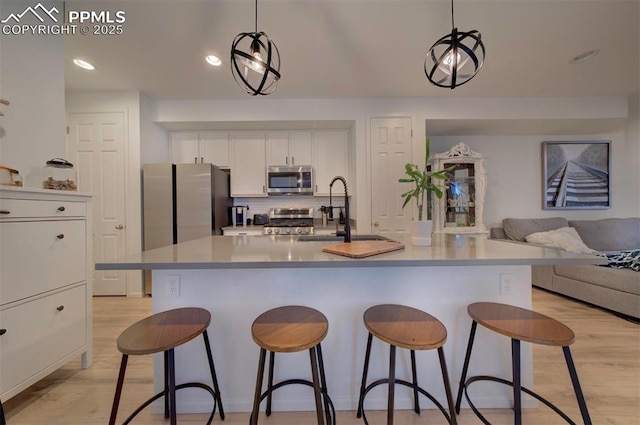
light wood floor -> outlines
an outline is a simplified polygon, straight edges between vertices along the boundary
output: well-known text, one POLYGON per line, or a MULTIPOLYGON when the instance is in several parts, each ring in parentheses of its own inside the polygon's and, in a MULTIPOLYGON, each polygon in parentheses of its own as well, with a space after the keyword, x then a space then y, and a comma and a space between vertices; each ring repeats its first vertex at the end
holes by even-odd
MULTIPOLYGON (((533 290, 534 309, 562 321, 574 330, 577 338, 572 351, 594 425, 621 425, 640 424, 640 326, 599 309, 539 290, 533 290)), ((151 312, 150 298, 138 299, 114 298, 94 298, 94 365, 86 370, 81 370, 77 359, 4 404, 8 425, 102 425, 107 424, 120 358, 115 342, 116 338, 127 326, 151 312)), ((560 348, 534 346, 534 380, 537 391, 555 403, 579 423, 580 418, 560 348)), ((121 421, 138 405, 152 394, 152 357, 136 357, 130 359, 119 416, 121 421)), ((438 411, 426 410, 419 416, 409 411, 397 411, 395 417, 396 425, 445 424, 438 411)), ((314 413, 290 413, 274 412, 271 417, 260 416, 260 424, 314 424, 314 413)), ((527 409, 524 414, 524 423, 537 425, 562 423, 561 419, 544 408, 527 409)), ((513 423, 512 412, 506 409, 497 409, 486 413, 489 420, 496 425, 513 423)), ((134 423, 139 424, 168 424, 163 417, 143 411, 134 423)), ((207 415, 179 415, 178 422, 182 424, 204 424, 207 415)), ((337 424, 361 424, 353 412, 338 412, 337 424)), ((229 425, 248 424, 248 414, 228 414, 224 423, 229 425)), ((464 409, 457 422, 462 425, 481 423, 469 410, 464 409)), ((375 424, 385 424, 385 412, 371 412, 368 419, 375 424)), ((221 423, 217 414, 214 423, 221 423)), ((452 377, 453 382, 460 377, 452 377)))

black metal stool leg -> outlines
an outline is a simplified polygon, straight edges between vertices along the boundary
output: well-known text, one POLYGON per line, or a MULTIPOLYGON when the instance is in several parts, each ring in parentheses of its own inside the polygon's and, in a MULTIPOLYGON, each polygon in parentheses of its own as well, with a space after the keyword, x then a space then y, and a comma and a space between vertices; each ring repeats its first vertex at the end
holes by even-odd
POLYGON ((442 375, 445 389, 450 417, 450 421, 449 421, 451 425, 457 425, 457 422, 450 383, 446 363, 443 347, 438 347, 438 354, 440 362, 442 375))
POLYGON ((322 404, 322 400, 321 389, 318 370, 318 365, 317 352, 316 347, 309 348, 311 366, 312 378, 316 408, 317 420, 317 425, 324 425, 324 416, 322 404))
POLYGON ((563 346, 563 351, 573 386, 580 409, 584 424, 587 425, 592 425, 591 419, 589 414, 584 396, 582 392, 577 373, 572 357, 571 352, 569 346, 563 346))
POLYGON ((250 419, 250 425, 256 425, 258 422, 259 407, 260 403, 262 387, 264 373, 264 369, 266 357, 266 350, 261 347, 260 353, 256 383, 255 393, 252 413, 250 419))
POLYGON ((177 425, 176 398, 176 391, 175 368, 175 363, 174 348, 168 350, 169 370, 169 398, 170 420, 170 425, 177 425))
POLYGON ((358 403, 357 414, 357 418, 362 418, 363 406, 364 392, 365 392, 370 356, 371 349, 372 343, 372 334, 370 333, 368 334, 367 345, 365 355, 365 359, 363 368, 363 372, 360 390, 360 394, 358 403))
POLYGON ((412 372, 412 382, 414 386, 413 390, 414 396, 414 409, 415 413, 420 414, 420 408, 417 387, 418 389, 417 374, 416 368, 415 351, 410 349, 410 353, 412 372))
POLYGON ((219 413, 221 420, 225 419, 224 409, 223 408, 220 391, 212 355, 212 352, 208 336, 207 330, 204 330, 203 335, 209 365, 212 377, 212 380, 215 393, 215 400, 219 408, 219 413))
POLYGON ((321 387, 323 394, 324 407, 326 420, 327 425, 331 425, 331 413, 329 405, 328 394, 328 388, 327 388, 325 371, 323 357, 322 352, 321 345, 320 342, 317 346, 317 354, 319 366, 320 376, 320 381, 321 387))
POLYGON ((168 419, 170 415, 169 396, 169 366, 168 351, 163 351, 163 359, 164 381, 164 417, 168 419))
POLYGON ((273 380, 274 371, 275 353, 270 351, 269 356, 269 365, 268 374, 267 393, 268 391, 267 399, 266 408, 265 412, 267 416, 271 415, 272 396, 273 380))
POLYGON ((461 402, 465 384, 467 374, 475 335, 477 327, 477 322, 472 320, 472 323, 466 352, 461 378, 459 383, 459 387, 457 396, 456 400, 455 409, 456 414, 460 413, 461 402))
POLYGON ((121 396, 122 390, 125 374, 128 357, 129 356, 123 353, 116 388, 109 423, 109 425, 115 425, 116 421, 117 413, 121 396))
POLYGON ((516 339, 512 339, 512 364, 513 386, 514 408, 515 415, 514 416, 514 425, 521 425, 522 421, 521 390, 521 378, 520 355, 520 341, 516 339))
POLYGON ((387 415, 387 425, 393 425, 394 413, 395 385, 395 372, 396 352, 396 348, 394 345, 390 345, 389 368, 388 398, 387 415))

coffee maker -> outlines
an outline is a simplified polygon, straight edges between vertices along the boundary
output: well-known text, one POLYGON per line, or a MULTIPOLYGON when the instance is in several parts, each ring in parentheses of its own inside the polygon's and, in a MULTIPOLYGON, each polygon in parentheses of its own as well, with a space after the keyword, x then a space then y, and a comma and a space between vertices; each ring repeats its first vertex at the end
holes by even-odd
POLYGON ((247 218, 249 206, 230 206, 231 222, 234 227, 239 226, 243 226, 243 227, 247 225, 247 218))

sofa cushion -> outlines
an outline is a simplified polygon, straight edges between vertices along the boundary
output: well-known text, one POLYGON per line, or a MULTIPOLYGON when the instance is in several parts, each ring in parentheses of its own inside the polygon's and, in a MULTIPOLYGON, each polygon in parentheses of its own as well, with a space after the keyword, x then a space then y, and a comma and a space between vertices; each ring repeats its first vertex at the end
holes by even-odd
POLYGON ((536 232, 526 236, 526 242, 538 244, 545 246, 561 248, 567 251, 571 252, 589 254, 596 252, 584 244, 577 232, 574 228, 568 227, 562 227, 558 229, 542 232, 536 232))
POLYGON ((599 251, 616 251, 640 248, 640 218, 636 217, 634 218, 612 218, 597 220, 574 220, 568 222, 571 227, 575 228, 585 244, 592 249, 599 251))
POLYGON ((617 269, 604 266, 590 265, 556 265, 555 270, 556 274, 567 278, 617 290, 620 291, 640 295, 640 273, 634 271, 630 269, 617 269))
POLYGON ((503 226, 507 239, 525 242, 527 236, 533 233, 547 231, 569 226, 568 221, 562 217, 554 217, 550 218, 528 219, 508 218, 502 220, 503 226))

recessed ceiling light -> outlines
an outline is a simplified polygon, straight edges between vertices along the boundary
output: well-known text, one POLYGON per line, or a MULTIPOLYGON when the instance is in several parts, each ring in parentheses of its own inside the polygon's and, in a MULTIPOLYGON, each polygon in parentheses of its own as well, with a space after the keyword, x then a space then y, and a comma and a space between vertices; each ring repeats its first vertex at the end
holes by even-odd
POLYGON ((220 66, 222 62, 221 61, 217 56, 213 55, 209 55, 205 58, 207 62, 208 63, 213 66, 220 66))
POLYGON ((569 62, 571 64, 575 64, 584 62, 589 60, 595 57, 599 53, 599 49, 593 49, 580 54, 572 58, 569 62))
POLYGON ((84 69, 90 70, 94 70, 95 68, 92 64, 84 60, 80 59, 73 59, 73 62, 75 65, 84 69))

